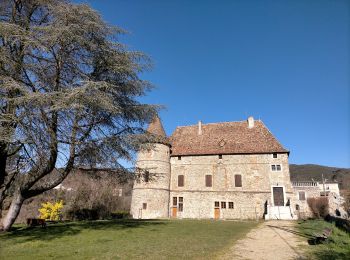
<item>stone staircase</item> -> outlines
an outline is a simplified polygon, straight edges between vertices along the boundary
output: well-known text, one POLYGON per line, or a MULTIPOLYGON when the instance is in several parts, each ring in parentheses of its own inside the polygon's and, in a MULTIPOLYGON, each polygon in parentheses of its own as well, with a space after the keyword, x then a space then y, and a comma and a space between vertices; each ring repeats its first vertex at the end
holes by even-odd
POLYGON ((295 220, 297 219, 297 215, 294 215, 290 207, 288 206, 268 206, 267 209, 267 214, 265 214, 265 220, 295 220))

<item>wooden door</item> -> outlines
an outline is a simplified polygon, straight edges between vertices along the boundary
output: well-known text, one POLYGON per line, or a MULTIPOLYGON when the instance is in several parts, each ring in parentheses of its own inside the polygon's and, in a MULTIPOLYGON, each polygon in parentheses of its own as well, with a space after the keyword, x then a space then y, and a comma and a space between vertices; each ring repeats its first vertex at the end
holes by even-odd
POLYGON ((177 207, 173 207, 172 210, 172 217, 175 218, 177 217, 177 207))
POLYGON ((214 217, 215 219, 219 219, 220 217, 220 208, 215 208, 214 211, 214 217))
POLYGON ((283 187, 273 187, 273 194, 274 202, 274 206, 284 206, 284 198, 283 187))

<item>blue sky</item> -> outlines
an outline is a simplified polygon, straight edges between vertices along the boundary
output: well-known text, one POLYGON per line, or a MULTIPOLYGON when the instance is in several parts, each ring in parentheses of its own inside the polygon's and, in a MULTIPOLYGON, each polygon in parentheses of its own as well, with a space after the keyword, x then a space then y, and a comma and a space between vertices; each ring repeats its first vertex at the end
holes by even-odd
POLYGON ((111 1, 86 0, 92 7, 98 10, 107 22, 125 29, 131 33, 119 39, 133 50, 141 50, 152 58, 155 68, 141 76, 154 83, 158 87, 141 100, 145 102, 165 105, 166 109, 160 112, 167 134, 171 134, 177 126, 194 124, 201 120, 205 123, 245 120, 249 115, 262 120, 285 147, 291 151, 290 162, 299 164, 310 163, 342 167, 350 167, 350 82, 349 78, 350 66, 350 2, 345 0, 329 1, 199 1, 168 1, 164 0, 132 1, 111 1))

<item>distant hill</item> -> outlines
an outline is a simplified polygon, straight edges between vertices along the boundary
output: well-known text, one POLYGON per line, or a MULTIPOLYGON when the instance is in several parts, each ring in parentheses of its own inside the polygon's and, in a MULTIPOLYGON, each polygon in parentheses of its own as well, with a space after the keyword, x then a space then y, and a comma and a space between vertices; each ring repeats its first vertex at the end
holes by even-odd
POLYGON ((350 190, 350 169, 346 168, 340 168, 324 166, 321 165, 307 164, 302 165, 290 164, 290 169, 291 181, 312 181, 312 180, 320 182, 322 181, 322 173, 327 182, 338 182, 340 190, 350 190))

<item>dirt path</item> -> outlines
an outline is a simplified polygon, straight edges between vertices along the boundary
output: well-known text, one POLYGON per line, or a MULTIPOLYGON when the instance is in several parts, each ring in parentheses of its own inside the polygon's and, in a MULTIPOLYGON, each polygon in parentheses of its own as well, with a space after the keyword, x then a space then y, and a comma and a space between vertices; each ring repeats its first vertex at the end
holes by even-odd
POLYGON ((295 222, 289 221, 268 221, 263 223, 257 228, 249 232, 247 236, 236 242, 233 247, 229 249, 230 250, 218 259, 257 259, 261 260, 266 259, 284 259, 282 260, 291 259, 303 259, 303 253, 300 248, 307 243, 300 233, 294 229, 295 222))

